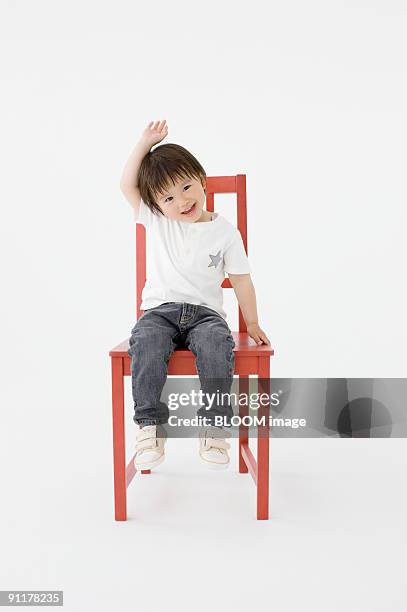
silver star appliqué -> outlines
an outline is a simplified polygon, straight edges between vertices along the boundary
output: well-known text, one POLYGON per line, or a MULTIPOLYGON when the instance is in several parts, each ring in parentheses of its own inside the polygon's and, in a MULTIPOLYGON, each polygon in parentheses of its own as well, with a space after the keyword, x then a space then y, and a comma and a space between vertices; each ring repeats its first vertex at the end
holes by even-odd
POLYGON ((216 268, 221 259, 221 255, 220 254, 221 252, 220 249, 216 255, 213 255, 209 254, 210 259, 211 257, 211 263, 207 266, 209 267, 213 266, 216 268))

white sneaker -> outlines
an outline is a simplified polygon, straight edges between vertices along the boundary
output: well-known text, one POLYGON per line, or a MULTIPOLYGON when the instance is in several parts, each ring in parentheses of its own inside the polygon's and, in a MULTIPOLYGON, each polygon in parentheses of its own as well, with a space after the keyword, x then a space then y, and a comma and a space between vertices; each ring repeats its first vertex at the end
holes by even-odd
POLYGON ((230 437, 230 434, 220 427, 209 426, 202 429, 199 436, 200 438, 200 447, 199 452, 202 463, 207 467, 211 469, 225 469, 229 466, 230 460, 227 450, 230 448, 230 444, 226 442, 225 437, 230 437))
POLYGON ((142 427, 137 434, 135 449, 136 453, 134 459, 134 464, 136 469, 141 470, 153 469, 162 463, 165 458, 164 447, 166 440, 165 432, 162 427, 158 433, 156 424, 142 427), (159 433, 161 437, 156 434, 159 433))

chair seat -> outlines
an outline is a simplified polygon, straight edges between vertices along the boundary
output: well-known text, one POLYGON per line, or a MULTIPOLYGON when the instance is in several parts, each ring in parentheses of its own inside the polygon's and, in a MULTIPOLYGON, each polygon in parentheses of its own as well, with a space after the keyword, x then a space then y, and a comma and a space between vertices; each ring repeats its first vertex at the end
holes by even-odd
MULTIPOLYGON (((236 356, 257 357, 269 357, 274 355, 274 350, 268 345, 263 344, 257 345, 247 332, 231 332, 235 342, 234 352, 236 356)), ((129 357, 128 353, 129 345, 129 338, 115 347, 109 352, 109 356, 114 357, 129 357)), ((194 358, 194 356, 189 349, 181 348, 176 348, 172 354, 171 359, 184 358, 194 358)))
MULTIPOLYGON (((268 345, 257 345, 247 332, 232 332, 235 343, 234 351, 235 359, 234 375, 244 375, 257 374, 259 370, 259 366, 258 359, 261 357, 269 359, 274 354, 274 350, 268 345)), ((196 375, 195 355, 189 349, 183 348, 176 348, 171 355, 168 364, 168 375, 196 375)), ((110 357, 123 358, 123 373, 126 377, 131 375, 131 360, 128 353, 129 343, 128 338, 109 352, 110 357)))

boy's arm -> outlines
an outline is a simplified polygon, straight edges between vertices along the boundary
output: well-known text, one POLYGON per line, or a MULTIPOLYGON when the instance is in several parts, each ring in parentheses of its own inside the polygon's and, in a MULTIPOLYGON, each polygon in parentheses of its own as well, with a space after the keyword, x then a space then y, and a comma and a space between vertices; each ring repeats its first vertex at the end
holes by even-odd
POLYGON ((125 197, 136 211, 139 209, 141 197, 138 187, 138 175, 142 160, 149 151, 150 149, 144 141, 140 140, 132 152, 124 168, 120 183, 120 188, 125 197))
POLYGON ((256 298, 254 286, 252 282, 250 274, 242 274, 236 275, 232 274, 228 274, 231 283, 234 290, 246 324, 249 335, 255 340, 257 344, 271 344, 263 330, 259 327, 258 320, 256 298))
POLYGON ((138 176, 140 167, 143 159, 151 149, 153 145, 161 141, 168 133, 168 128, 165 124, 165 120, 161 122, 150 122, 143 132, 141 137, 131 154, 125 166, 121 177, 120 186, 122 192, 134 209, 138 212, 140 204, 141 196, 138 187, 138 176))

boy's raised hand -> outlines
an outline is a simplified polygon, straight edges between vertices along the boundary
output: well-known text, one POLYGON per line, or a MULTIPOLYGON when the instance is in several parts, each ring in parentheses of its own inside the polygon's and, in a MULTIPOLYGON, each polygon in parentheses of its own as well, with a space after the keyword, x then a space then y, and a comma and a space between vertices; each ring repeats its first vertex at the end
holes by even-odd
POLYGON ((168 127, 166 124, 166 120, 160 121, 155 122, 151 121, 145 129, 142 134, 142 139, 149 148, 163 140, 168 133, 168 127))

